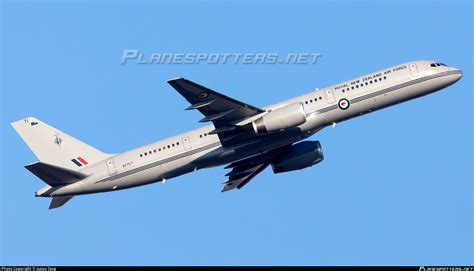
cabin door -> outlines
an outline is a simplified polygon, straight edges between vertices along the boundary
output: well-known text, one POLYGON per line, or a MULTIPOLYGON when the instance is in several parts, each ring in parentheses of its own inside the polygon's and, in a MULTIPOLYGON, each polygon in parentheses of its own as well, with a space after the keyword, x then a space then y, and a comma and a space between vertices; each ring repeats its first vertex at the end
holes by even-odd
POLYGON ((191 149, 192 145, 191 147, 191 143, 189 137, 184 137, 182 140, 183 145, 184 149, 184 150, 188 150, 191 149))
POLYGON ((409 63, 409 67, 412 77, 418 77, 419 74, 418 71, 417 67, 415 63, 411 63, 410 65, 409 63))
POLYGON ((106 162, 108 170, 109 175, 114 175, 117 171, 113 160, 112 158, 106 161, 106 162))
POLYGON ((332 89, 327 89, 325 90, 326 98, 328 103, 334 103, 335 101, 334 94, 332 89))

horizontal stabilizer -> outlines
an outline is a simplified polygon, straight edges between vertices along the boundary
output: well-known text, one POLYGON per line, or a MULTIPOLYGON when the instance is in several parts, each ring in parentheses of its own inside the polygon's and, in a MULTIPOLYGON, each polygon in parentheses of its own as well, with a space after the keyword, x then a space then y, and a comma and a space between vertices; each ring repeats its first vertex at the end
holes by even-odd
POLYGON ((53 197, 53 198, 50 204, 49 209, 52 209, 60 207, 69 201, 73 196, 64 196, 62 197, 53 197))
POLYGON ((79 172, 64 168, 56 166, 41 162, 36 162, 36 163, 25 166, 26 170, 27 169, 50 186, 56 186, 74 183, 83 179, 88 176, 79 172))

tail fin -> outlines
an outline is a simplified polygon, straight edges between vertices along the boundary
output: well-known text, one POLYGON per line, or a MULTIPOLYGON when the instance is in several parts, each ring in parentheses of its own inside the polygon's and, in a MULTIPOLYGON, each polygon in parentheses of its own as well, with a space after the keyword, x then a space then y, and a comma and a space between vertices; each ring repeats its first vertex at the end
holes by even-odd
POLYGON ((89 165, 105 159, 111 155, 102 152, 88 145, 33 117, 29 117, 12 123, 13 127, 41 162, 51 165, 72 170, 76 170, 81 169, 89 165))

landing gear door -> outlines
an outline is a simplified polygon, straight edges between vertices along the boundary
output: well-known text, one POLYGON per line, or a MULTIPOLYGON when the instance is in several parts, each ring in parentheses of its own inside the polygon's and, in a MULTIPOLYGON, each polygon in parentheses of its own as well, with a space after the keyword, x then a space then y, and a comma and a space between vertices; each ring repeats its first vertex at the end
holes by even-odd
POLYGON ((415 63, 411 63, 410 65, 409 63, 409 67, 411 74, 412 77, 418 77, 419 73, 418 72, 417 65, 415 63))
POLYGON ((117 172, 113 159, 110 159, 106 161, 106 163, 108 170, 109 175, 113 175, 117 173, 117 172))
POLYGON ((326 98, 328 103, 334 103, 335 101, 334 94, 332 89, 327 89, 325 90, 326 98))

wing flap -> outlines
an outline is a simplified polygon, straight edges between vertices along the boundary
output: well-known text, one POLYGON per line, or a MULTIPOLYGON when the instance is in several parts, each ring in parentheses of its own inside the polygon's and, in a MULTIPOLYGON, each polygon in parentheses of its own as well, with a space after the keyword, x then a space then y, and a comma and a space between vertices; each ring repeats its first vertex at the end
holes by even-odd
POLYGON ((229 180, 224 183, 224 186, 221 192, 230 191, 228 190, 236 189, 234 188, 240 189, 244 186, 254 177, 266 168, 269 164, 270 163, 263 163, 251 168, 254 170, 249 171, 249 170, 242 172, 234 171, 233 169, 234 174, 229 176, 229 180))
POLYGON ((222 119, 227 115, 235 111, 237 109, 233 108, 226 111, 216 113, 212 115, 209 115, 199 121, 200 122, 217 121, 215 120, 222 119))
POLYGON ((197 109, 202 107, 207 106, 209 105, 215 101, 215 99, 207 101, 194 104, 193 104, 186 108, 186 110, 190 110, 197 109))
POLYGON ((242 167, 235 168, 224 176, 236 176, 240 174, 247 174, 252 172, 256 170, 257 170, 260 165, 255 165, 249 164, 251 165, 240 166, 242 167))
POLYGON ((257 175, 267 167, 271 162, 284 153, 288 151, 291 145, 285 145, 262 154, 244 159, 240 161, 232 163, 224 168, 228 169, 232 168, 232 170, 225 175, 230 177, 224 184, 222 192, 228 191, 236 188, 240 189, 253 179, 257 175))

